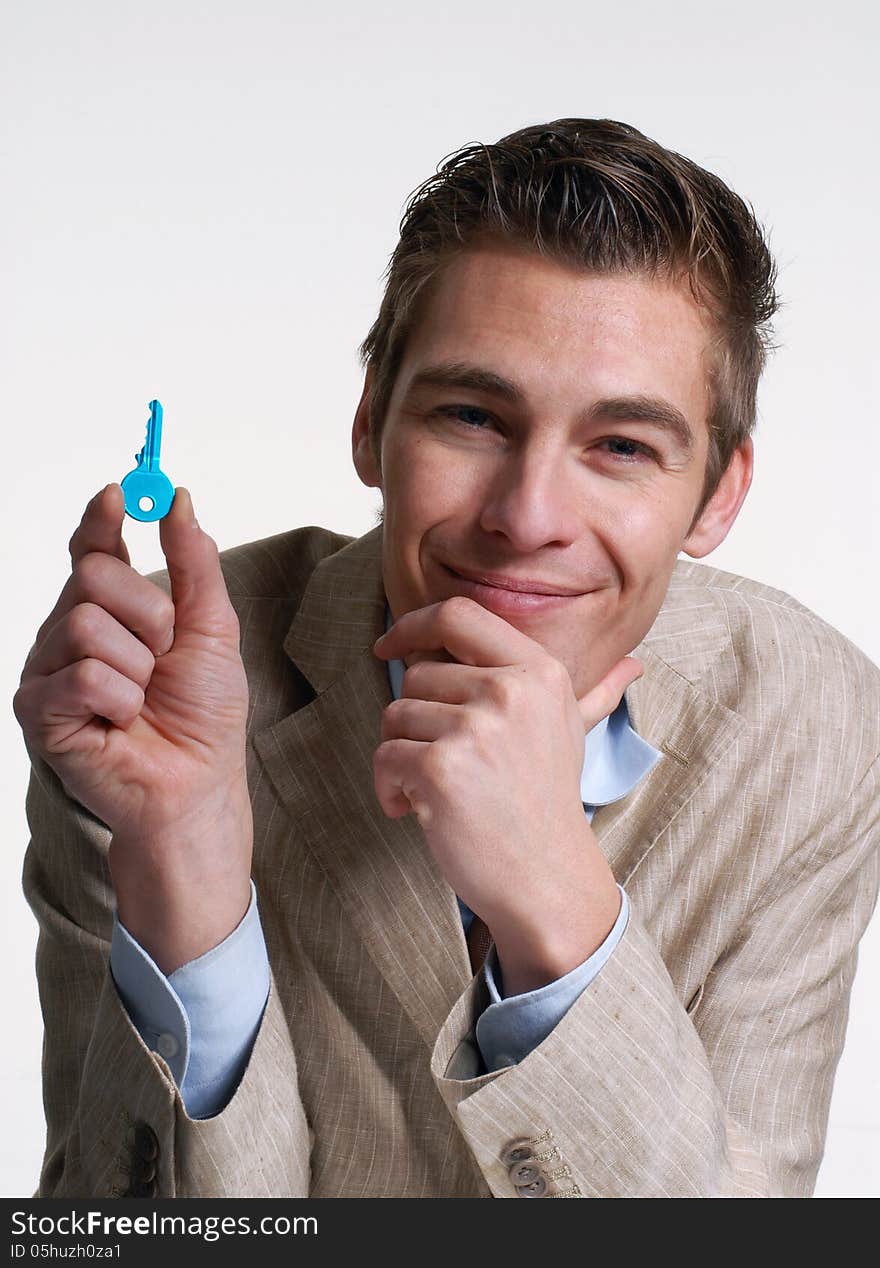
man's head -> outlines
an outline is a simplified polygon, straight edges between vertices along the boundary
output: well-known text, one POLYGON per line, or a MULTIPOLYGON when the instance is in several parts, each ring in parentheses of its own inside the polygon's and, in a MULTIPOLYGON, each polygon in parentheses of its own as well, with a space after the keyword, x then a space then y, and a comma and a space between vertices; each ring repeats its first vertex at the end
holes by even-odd
POLYGON ((775 268, 753 215, 718 179, 625 125, 608 121, 564 120, 518 132, 493 146, 471 146, 452 157, 409 200, 378 318, 360 350, 368 372, 353 431, 354 462, 363 481, 383 490, 385 589, 395 615, 459 592, 491 604, 487 591, 468 591, 446 567, 556 584, 580 594, 550 610, 504 609, 504 615, 568 665, 576 690, 585 689, 645 636, 660 608, 679 549, 700 558, 724 539, 749 487, 757 383, 769 345, 767 325, 775 309, 775 268))

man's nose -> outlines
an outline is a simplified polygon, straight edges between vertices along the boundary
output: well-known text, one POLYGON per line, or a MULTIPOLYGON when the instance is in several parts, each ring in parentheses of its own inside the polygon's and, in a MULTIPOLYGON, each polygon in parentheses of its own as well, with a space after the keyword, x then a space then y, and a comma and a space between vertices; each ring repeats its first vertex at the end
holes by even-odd
POLYGON ((528 552, 549 544, 568 545, 575 541, 582 530, 584 490, 573 477, 571 453, 563 454, 545 447, 541 450, 523 451, 509 456, 493 475, 485 495, 480 523, 485 532, 502 532, 519 551, 528 552))

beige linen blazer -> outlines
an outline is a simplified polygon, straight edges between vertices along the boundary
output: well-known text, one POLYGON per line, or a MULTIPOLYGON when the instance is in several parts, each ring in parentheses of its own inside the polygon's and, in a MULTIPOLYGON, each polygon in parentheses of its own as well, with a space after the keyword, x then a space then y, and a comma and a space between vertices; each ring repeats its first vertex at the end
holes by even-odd
MULTIPOLYGON (((857 648, 791 596, 699 563, 677 562, 663 607, 637 654, 646 671, 626 692, 633 724, 664 756, 628 798, 596 811, 593 830, 632 906, 627 930, 609 962, 546 1039, 518 1065, 479 1075, 472 1026, 486 1002, 481 977, 472 975, 455 895, 432 859, 415 815, 388 820, 374 795, 372 759, 390 692, 386 666, 370 649, 385 625, 380 525, 356 540, 312 525, 222 552, 221 566, 240 621, 242 654, 249 678, 248 772, 255 826, 253 872, 271 967, 270 994, 246 1072, 229 1104, 212 1119, 191 1121, 163 1059, 146 1048, 121 1004, 108 969, 114 899, 106 861, 110 830, 68 795, 53 771, 32 752, 24 887, 40 926, 37 971, 45 1027, 44 1084, 47 1138, 39 1195, 104 1197, 129 1192, 133 1177, 156 1196, 518 1196, 503 1155, 513 1141, 530 1141, 550 1197, 810 1195, 821 1159, 834 1073, 843 1045, 858 944, 875 904, 878 882, 880 672, 857 648)), ((150 577, 170 594, 167 571, 150 577)))

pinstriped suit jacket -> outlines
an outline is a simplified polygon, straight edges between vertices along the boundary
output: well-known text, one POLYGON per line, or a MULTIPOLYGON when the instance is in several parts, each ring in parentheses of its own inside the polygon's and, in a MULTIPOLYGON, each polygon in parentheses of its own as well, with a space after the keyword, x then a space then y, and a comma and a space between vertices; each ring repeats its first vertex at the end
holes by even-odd
MULTIPOLYGON (((597 810, 592 827, 632 905, 628 929, 609 963, 543 1043, 515 1067, 479 1076, 471 1029, 485 1002, 471 972, 455 895, 434 863, 414 815, 389 821, 375 799, 371 764, 389 691, 386 666, 370 650, 384 623, 380 525, 357 540, 309 526, 223 552, 220 560, 241 627, 241 651, 249 675, 248 772, 256 828, 253 870, 273 973, 269 999, 246 1073, 229 1106, 209 1121, 190 1121, 163 1059, 146 1048, 121 1005, 108 970, 113 900, 106 860, 110 831, 69 796, 51 769, 31 751, 25 891, 40 924, 37 969, 45 1025, 44 1096, 48 1128, 41 1196, 110 1196, 126 1189, 132 1164, 131 1129, 146 1122, 159 1140, 153 1191, 159 1195, 516 1196, 502 1156, 512 1140, 530 1139, 553 1196, 809 1195, 821 1158, 834 1073, 842 1047, 858 943, 875 904, 878 882, 880 672, 859 650, 795 600, 763 585, 698 563, 678 562, 659 618, 636 653, 646 672, 626 693, 634 726, 664 757, 628 799, 597 810)), ((166 571, 150 578, 170 593, 166 571)))

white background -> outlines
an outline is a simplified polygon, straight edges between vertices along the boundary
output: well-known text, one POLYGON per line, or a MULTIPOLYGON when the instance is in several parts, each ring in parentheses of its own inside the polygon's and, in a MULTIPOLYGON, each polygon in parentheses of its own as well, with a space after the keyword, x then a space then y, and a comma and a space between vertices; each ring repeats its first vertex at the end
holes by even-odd
MULTIPOLYGON (((350 426, 363 381, 355 352, 378 310, 382 278, 407 196, 453 149, 568 115, 620 118, 717 173, 753 204, 778 259, 783 307, 776 326, 781 343, 762 384, 753 489, 727 542, 706 561, 790 591, 880 661, 875 559, 878 536, 877 324, 876 7, 861 3, 616 4, 488 2, 329 4, 266 3, 7 0, 0 19, 2 235, 3 549, 2 761, 4 1025, 0 1194, 28 1195, 36 1186, 44 1139, 39 1080, 41 1024, 33 964, 36 925, 19 888, 21 864, 29 836, 23 807, 29 767, 11 702, 28 649, 70 572, 67 543, 91 495, 132 468, 151 397, 166 407, 162 465, 175 484, 190 488, 199 520, 221 549, 310 523, 358 536, 374 525, 379 494, 360 485, 350 460, 350 426)), ((880 1024, 873 1001, 880 983, 880 920, 863 940, 846 1048, 839 1068, 819 1195, 880 1194, 880 1024)), ((145 573, 164 566, 156 526, 124 521, 133 566, 145 573)))

